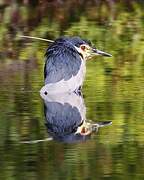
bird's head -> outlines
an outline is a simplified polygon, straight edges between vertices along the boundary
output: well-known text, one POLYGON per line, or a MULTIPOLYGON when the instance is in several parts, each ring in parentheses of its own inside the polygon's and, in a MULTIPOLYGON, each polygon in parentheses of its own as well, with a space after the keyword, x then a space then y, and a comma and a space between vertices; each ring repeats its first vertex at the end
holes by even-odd
POLYGON ((78 37, 73 37, 69 39, 69 40, 75 48, 79 54, 80 54, 83 59, 87 60, 93 57, 93 56, 100 55, 104 56, 111 57, 112 55, 103 51, 96 49, 98 48, 93 47, 90 41, 84 40, 78 37))

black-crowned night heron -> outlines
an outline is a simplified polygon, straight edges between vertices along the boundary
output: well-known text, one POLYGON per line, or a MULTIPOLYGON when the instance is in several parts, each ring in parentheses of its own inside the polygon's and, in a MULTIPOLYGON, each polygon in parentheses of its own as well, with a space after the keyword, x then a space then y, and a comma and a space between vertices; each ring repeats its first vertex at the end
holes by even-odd
MULTIPOLYGON (((78 37, 62 37, 54 41, 48 48, 45 55, 46 57, 45 67, 44 69, 45 87, 44 89, 47 89, 47 93, 56 93, 73 92, 77 92, 82 87, 86 71, 86 60, 87 60, 96 55, 100 55, 104 56, 111 57, 111 54, 101 51, 93 47, 91 43, 78 37)), ((43 88, 42 89, 41 91, 43 91, 43 88)))

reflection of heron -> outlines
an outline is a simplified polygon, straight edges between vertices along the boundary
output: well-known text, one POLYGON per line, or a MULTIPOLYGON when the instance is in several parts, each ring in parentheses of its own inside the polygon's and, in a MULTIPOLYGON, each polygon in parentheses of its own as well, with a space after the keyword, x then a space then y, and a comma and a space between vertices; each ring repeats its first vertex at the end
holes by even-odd
POLYGON ((72 142, 83 141, 89 138, 92 132, 96 131, 100 127, 111 124, 111 122, 97 123, 87 122, 86 119, 86 110, 83 99, 81 96, 74 93, 67 93, 59 95, 46 95, 43 93, 41 93, 42 98, 44 99, 44 103, 45 107, 44 109, 46 121, 46 126, 50 135, 54 138, 53 139, 61 141, 70 143, 72 142))
POLYGON ((85 74, 85 70, 86 68, 85 66, 86 60, 96 55, 101 55, 110 57, 111 55, 109 54, 92 47, 91 43, 85 40, 83 40, 78 37, 69 38, 67 37, 58 38, 55 42, 50 45, 46 52, 46 59, 44 71, 45 80, 45 84, 48 91, 46 92, 51 93, 59 93, 79 91, 79 89, 81 89, 83 82, 85 74))

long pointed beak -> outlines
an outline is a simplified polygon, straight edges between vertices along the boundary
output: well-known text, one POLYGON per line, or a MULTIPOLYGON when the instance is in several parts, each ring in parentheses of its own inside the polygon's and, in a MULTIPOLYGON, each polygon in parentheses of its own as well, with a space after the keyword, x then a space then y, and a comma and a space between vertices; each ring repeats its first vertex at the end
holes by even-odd
POLYGON ((95 55, 100 55, 108 57, 112 57, 112 55, 110 54, 97 49, 93 48, 92 50, 95 55))

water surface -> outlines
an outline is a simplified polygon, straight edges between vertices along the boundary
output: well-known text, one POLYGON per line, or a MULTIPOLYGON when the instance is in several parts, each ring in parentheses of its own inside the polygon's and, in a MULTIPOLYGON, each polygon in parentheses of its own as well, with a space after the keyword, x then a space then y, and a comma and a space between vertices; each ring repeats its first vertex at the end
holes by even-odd
POLYGON ((87 180, 96 179, 144 179, 144 112, 144 65, 143 52, 144 44, 143 37, 144 33, 143 28, 144 24, 143 17, 143 3, 132 1, 128 3, 115 3, 112 1, 101 3, 96 4, 92 2, 85 4, 72 1, 64 5, 62 1, 55 3, 27 4, 19 1, 19 3, 5 4, 1 5, 1 12, 0 37, 1 41, 0 50, 0 82, 1 82, 0 95, 0 179, 83 179, 87 180), (18 38, 17 34, 26 34, 53 39, 62 35, 79 35, 92 41, 99 48, 114 55, 112 58, 105 58, 97 57, 87 63, 87 74, 83 89, 83 97, 86 119, 95 123, 99 121, 112 121, 112 125, 101 128, 96 132, 92 133, 88 139, 74 143, 67 143, 49 139, 45 141, 34 143, 21 143, 24 141, 32 141, 50 138, 46 125, 46 121, 44 113, 44 102, 40 95, 39 91, 43 85, 43 76, 44 54, 48 44, 44 42, 25 40, 18 38))

